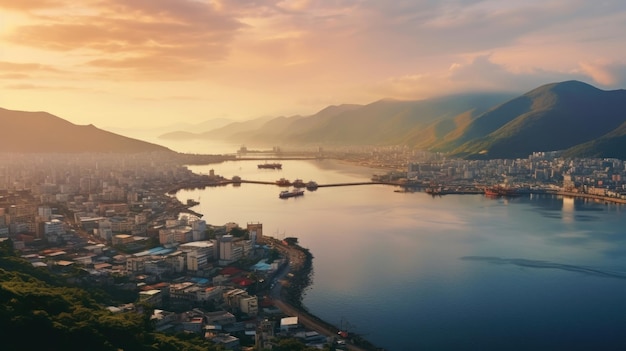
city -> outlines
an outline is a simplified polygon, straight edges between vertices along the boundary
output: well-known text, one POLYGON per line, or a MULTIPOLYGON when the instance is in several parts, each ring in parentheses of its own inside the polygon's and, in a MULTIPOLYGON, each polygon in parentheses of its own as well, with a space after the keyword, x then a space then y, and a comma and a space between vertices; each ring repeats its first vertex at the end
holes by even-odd
MULTIPOLYGON (((71 276, 73 284, 114 287, 136 295, 136 300, 123 305, 106 307, 114 314, 137 310, 135 303, 155 306, 153 318, 158 331, 195 333, 229 349, 263 349, 277 336, 298 338, 311 347, 321 347, 329 344, 338 349, 376 349, 359 336, 308 315, 300 302, 300 295, 306 284, 312 256, 297 245, 297 237, 280 240, 263 234, 263 223, 208 223, 190 208, 198 204, 193 198, 182 204, 174 195, 177 189, 226 184, 230 181, 212 172, 208 175, 193 174, 180 160, 158 154, 119 156, 96 154, 62 155, 9 155, 3 157, 0 178, 0 240, 10 240, 15 250, 33 265, 63 276, 71 276)), ((387 173, 372 178, 387 180, 398 186, 428 191, 434 187, 449 189, 451 194, 469 188, 480 189, 497 184, 528 191, 594 197, 602 201, 622 202, 626 197, 625 162, 614 159, 588 159, 566 160, 553 153, 535 153, 526 159, 506 160, 472 160, 448 159, 439 154, 408 151, 402 148, 373 148, 360 152, 325 153, 325 157, 335 157, 344 161, 382 170, 387 173)))

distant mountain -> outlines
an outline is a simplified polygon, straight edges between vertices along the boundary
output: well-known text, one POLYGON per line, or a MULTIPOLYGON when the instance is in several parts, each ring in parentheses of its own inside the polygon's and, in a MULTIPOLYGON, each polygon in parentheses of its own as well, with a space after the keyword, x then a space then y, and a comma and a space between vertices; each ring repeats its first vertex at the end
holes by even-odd
POLYGON ((536 151, 551 151, 568 149, 569 155, 593 155, 604 156, 610 149, 619 146, 624 134, 615 130, 626 122, 626 90, 604 91, 576 80, 544 85, 494 108, 479 116, 470 123, 455 137, 435 147, 436 150, 448 152, 455 156, 470 158, 510 158, 525 157, 536 151))
POLYGON ((139 128, 130 128, 115 126, 106 126, 101 128, 103 129, 118 134, 134 138, 138 138, 142 140, 158 140, 160 136, 175 131, 185 132, 193 134, 199 131, 207 131, 222 127, 235 121, 225 118, 214 118, 198 123, 179 122, 164 126, 146 126, 139 128))
POLYGON ((115 153, 164 152, 174 152, 162 146, 126 137, 102 130, 92 125, 76 125, 46 112, 29 112, 8 110, 0 108, 0 121, 2 140, 0 144, 0 152, 37 153, 77 153, 82 152, 115 153))
POLYGON ((451 132, 465 126, 475 118, 492 107, 513 97, 511 94, 492 93, 494 94, 471 94, 450 96, 433 99, 414 101, 404 101, 385 99, 366 105, 348 104, 328 107, 310 116, 295 116, 257 119, 251 121, 234 123, 208 132, 193 135, 177 133, 167 135, 185 138, 221 139, 239 143, 254 143, 274 145, 288 144, 297 145, 309 144, 322 145, 380 145, 403 144, 421 148, 429 147, 451 132))
POLYGON ((200 139, 210 139, 215 138, 225 140, 227 140, 232 137, 232 134, 253 130, 258 128, 268 121, 275 117, 266 117, 240 122, 236 122, 230 121, 229 123, 217 125, 211 125, 207 124, 199 125, 192 131, 177 130, 177 131, 165 133, 158 136, 159 139, 179 140, 200 139))

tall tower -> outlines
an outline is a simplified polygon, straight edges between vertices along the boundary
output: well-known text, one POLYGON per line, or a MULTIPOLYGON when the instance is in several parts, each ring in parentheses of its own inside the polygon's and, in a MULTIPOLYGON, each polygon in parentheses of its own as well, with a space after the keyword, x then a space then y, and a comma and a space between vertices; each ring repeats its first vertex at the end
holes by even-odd
POLYGON ((251 240, 253 245, 257 244, 258 243, 263 242, 263 236, 262 231, 263 233, 262 223, 248 223, 247 225, 247 229, 249 233, 250 240, 251 240))

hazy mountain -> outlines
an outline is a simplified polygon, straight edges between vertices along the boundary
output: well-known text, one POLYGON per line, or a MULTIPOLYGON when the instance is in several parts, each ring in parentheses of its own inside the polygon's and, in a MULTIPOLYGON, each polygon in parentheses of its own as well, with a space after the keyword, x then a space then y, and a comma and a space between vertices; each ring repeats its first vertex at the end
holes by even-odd
POLYGON ((180 140, 197 139, 208 139, 215 138, 224 140, 228 140, 232 135, 238 133, 256 129, 258 128, 268 121, 274 118, 266 116, 246 121, 238 122, 229 121, 229 123, 216 127, 209 127, 209 125, 199 126, 191 131, 187 131, 179 130, 162 134, 157 137, 160 139, 180 140))
POLYGON ((619 141, 619 132, 611 133, 626 121, 626 90, 604 91, 579 81, 567 81, 544 85, 496 107, 476 118, 456 137, 439 146, 437 150, 448 151, 457 156, 477 158, 508 158, 525 157, 535 151, 548 151, 569 149, 602 137, 603 144, 592 143, 570 150, 570 154, 575 155, 574 151, 581 155, 593 151, 584 149, 594 146, 596 155, 605 155, 600 149, 606 150, 606 145, 612 145, 619 141))
POLYGON ((137 138, 144 140, 153 140, 158 139, 161 135, 176 131, 185 132, 193 134, 199 131, 207 131, 222 127, 233 122, 233 120, 225 118, 216 118, 197 123, 176 122, 178 123, 165 126, 155 127, 148 126, 140 128, 125 128, 114 126, 103 127, 102 129, 126 136, 137 138))
POLYGON ((360 105, 343 104, 345 105, 331 106, 327 107, 312 116, 302 116, 298 115, 289 117, 278 117, 267 120, 254 120, 254 124, 247 123, 245 131, 241 129, 233 131, 229 126, 203 134, 203 137, 218 138, 225 137, 229 140, 235 140, 244 143, 252 142, 261 144, 274 145, 281 143, 289 143, 300 144, 307 142, 298 137, 294 140, 293 135, 320 125, 332 125, 335 117, 345 112, 354 110, 363 107, 360 105))
POLYGON ((165 147, 126 137, 102 130, 92 125, 76 125, 46 112, 29 112, 8 110, 0 108, 0 124, 2 128, 2 143, 0 143, 0 152, 39 153, 53 153, 57 152, 64 153, 88 152, 111 153, 127 153, 172 151, 165 147))
MULTIPOLYGON (((471 94, 450 96, 433 99, 414 101, 403 101, 388 99, 377 101, 367 105, 348 104, 328 107, 313 115, 269 118, 234 123, 205 133, 195 134, 198 138, 226 140, 239 143, 260 143, 273 145, 288 144, 378 145, 405 144, 416 147, 427 147, 439 141, 450 132, 465 126, 476 117, 490 108, 513 97, 509 94, 492 93, 494 94, 471 94)), ((189 134, 176 133, 167 135, 185 138, 195 137, 189 134)))

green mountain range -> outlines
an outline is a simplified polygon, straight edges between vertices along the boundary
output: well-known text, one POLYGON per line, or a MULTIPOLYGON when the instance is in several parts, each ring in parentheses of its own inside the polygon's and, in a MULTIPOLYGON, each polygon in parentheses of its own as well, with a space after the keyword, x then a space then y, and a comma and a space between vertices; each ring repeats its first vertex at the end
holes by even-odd
POLYGON ((604 91, 579 81, 567 81, 542 86, 492 109, 474 120, 454 139, 436 146, 437 150, 451 153, 456 156, 475 158, 508 158, 525 157, 535 151, 547 151, 566 150, 566 154, 572 157, 590 156, 607 157, 615 157, 618 150, 624 150, 624 124, 626 120, 626 90, 604 91))
POLYGON ((216 139, 245 144, 282 145, 405 145, 413 148, 444 152, 456 157, 471 158, 510 158, 525 157, 536 151, 564 151, 566 155, 573 157, 589 156, 626 158, 626 137, 626 90, 605 91, 578 81, 566 81, 544 85, 522 95, 488 93, 457 95, 417 101, 382 100, 366 105, 348 105, 330 106, 313 115, 256 119, 251 121, 234 123, 202 133, 185 133, 178 137, 215 140, 216 139))
POLYGON ((35 153, 74 153, 81 152, 114 153, 165 152, 174 152, 165 147, 135 139, 129 138, 100 129, 92 125, 76 125, 46 112, 29 112, 9 110, 0 108, 0 122, 2 143, 0 143, 0 152, 35 153))

